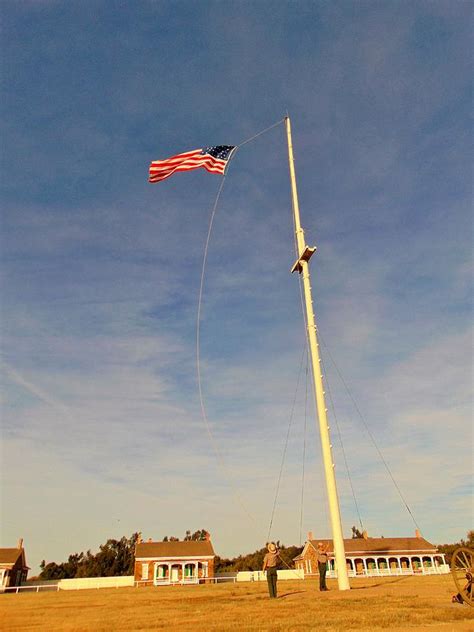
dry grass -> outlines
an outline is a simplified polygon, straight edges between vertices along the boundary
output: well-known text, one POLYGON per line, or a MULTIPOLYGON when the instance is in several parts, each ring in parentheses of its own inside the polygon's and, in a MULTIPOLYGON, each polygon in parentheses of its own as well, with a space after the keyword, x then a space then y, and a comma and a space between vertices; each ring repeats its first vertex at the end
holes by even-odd
POLYGON ((89 590, 53 593, 0 595, 0 628, 6 632, 22 630, 36 630, 56 632, 79 632, 176 630, 184 628, 197 631, 237 630, 241 632, 254 630, 287 632, 312 630, 337 631, 356 630, 361 632, 389 628, 394 632, 404 630, 474 631, 474 611, 467 606, 450 603, 455 586, 449 576, 352 580, 352 590, 342 593, 337 591, 335 582, 329 582, 330 593, 319 593, 315 580, 299 581, 279 581, 279 599, 268 600, 265 583, 257 583, 89 590))

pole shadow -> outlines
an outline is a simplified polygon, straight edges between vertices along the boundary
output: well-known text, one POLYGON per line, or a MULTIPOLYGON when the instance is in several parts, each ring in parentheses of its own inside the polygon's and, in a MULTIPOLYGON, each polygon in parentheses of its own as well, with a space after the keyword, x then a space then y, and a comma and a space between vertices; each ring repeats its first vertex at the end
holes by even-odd
POLYGON ((368 586, 351 586, 351 590, 361 590, 373 588, 386 585, 389 585, 403 581, 405 581, 408 579, 408 575, 407 577, 401 577, 394 579, 390 581, 379 582, 379 583, 368 586))
POLYGON ((295 591, 286 593, 278 596, 277 598, 279 599, 283 599, 290 596, 307 592, 308 591, 301 590, 299 591, 295 591))

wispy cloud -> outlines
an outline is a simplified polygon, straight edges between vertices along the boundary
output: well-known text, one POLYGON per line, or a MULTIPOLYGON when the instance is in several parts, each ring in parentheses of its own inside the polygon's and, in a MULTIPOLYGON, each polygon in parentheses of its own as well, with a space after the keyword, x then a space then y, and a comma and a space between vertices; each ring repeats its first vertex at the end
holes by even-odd
POLYGON ((57 412, 64 416, 70 417, 70 412, 66 406, 63 403, 52 397, 41 388, 27 380, 14 369, 3 362, 3 368, 7 375, 17 384, 24 388, 29 393, 49 406, 57 412))

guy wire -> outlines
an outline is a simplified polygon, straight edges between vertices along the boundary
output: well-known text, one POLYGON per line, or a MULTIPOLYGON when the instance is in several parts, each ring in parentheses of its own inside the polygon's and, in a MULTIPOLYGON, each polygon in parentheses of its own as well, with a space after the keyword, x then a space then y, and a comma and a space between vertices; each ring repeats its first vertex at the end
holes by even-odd
POLYGON ((367 423, 358 406, 335 361, 331 355, 327 346, 322 337, 320 338, 342 382, 349 397, 353 404, 355 409, 358 414, 361 421, 387 472, 412 520, 417 529, 421 532, 421 529, 416 520, 396 481, 381 451, 378 446, 372 433, 369 428, 367 423))
MULTIPOLYGON (((362 531, 364 531, 364 527, 361 516, 354 488, 346 454, 342 438, 342 436, 331 390, 328 378, 326 376, 326 387, 330 402, 340 444, 348 478, 355 506, 359 521, 362 531)), ((323 368, 323 372, 327 375, 325 368, 324 361, 321 353, 321 361, 323 368)))

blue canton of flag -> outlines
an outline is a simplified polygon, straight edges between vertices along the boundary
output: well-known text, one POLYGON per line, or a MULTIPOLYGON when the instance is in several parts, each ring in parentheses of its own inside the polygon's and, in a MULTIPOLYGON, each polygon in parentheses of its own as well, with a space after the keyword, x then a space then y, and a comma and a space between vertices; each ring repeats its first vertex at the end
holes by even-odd
POLYGON ((207 147, 202 150, 202 154, 208 154, 212 156, 217 159, 228 160, 230 155, 235 147, 234 146, 220 145, 222 146, 207 147))

